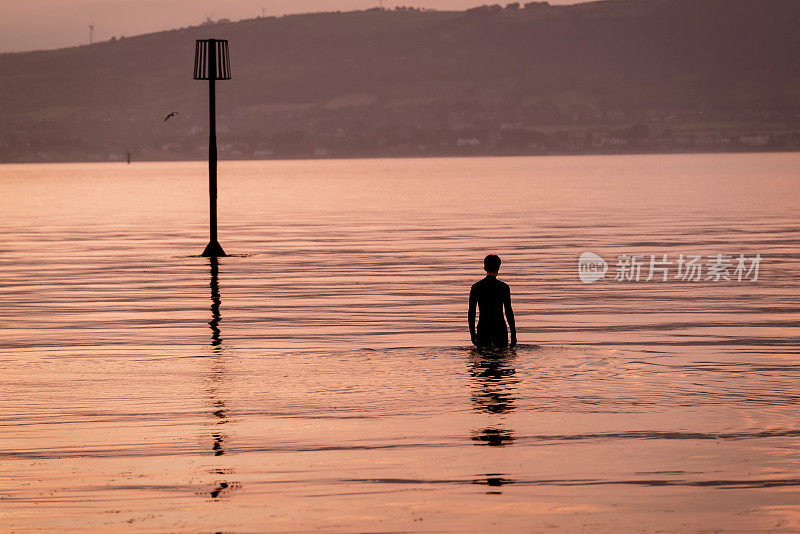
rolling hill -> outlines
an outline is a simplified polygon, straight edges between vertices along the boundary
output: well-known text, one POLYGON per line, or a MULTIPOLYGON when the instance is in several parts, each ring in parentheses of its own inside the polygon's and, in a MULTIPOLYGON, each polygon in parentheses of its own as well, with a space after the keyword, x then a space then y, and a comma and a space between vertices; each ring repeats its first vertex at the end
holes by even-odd
POLYGON ((233 80, 218 82, 218 122, 221 158, 237 158, 576 153, 709 150, 793 150, 800 147, 800 32, 796 31, 800 8, 797 0, 611 0, 571 6, 528 5, 486 6, 458 13, 406 9, 306 14, 203 25, 67 49, 0 55, 0 161, 68 161, 117 160, 132 151, 134 159, 204 159, 207 140, 207 84, 192 80, 194 39, 212 37, 230 39, 233 80), (181 114, 165 123, 163 117, 172 110, 181 114))

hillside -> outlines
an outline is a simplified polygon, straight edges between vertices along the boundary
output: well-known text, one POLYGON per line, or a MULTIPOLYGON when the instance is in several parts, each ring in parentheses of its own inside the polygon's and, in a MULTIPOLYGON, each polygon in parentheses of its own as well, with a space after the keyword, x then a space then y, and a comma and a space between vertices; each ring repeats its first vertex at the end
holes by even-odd
POLYGON ((407 9, 297 15, 200 26, 60 50, 0 55, 0 161, 120 160, 128 150, 135 159, 204 159, 207 140, 207 84, 192 80, 194 39, 210 37, 230 39, 233 80, 218 83, 220 156, 226 158, 473 154, 499 154, 781 149, 800 149, 800 32, 795 31, 800 9, 797 0, 615 0, 567 6, 484 7, 464 12, 432 12, 407 9), (173 110, 182 114, 164 123, 163 117, 173 110))

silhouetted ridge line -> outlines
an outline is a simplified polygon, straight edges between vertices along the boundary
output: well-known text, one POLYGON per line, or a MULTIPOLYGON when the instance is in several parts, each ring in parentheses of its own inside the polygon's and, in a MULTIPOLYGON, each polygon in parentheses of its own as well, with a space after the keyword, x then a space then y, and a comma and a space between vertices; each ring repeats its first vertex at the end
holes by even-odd
POLYGON ((196 38, 229 37, 238 75, 221 96, 219 153, 222 159, 325 157, 780 150, 800 149, 800 65, 794 52, 800 48, 800 3, 795 0, 665 0, 596 2, 571 6, 535 6, 529 9, 482 9, 465 12, 370 11, 297 15, 181 29, 63 50, 0 55, 0 161, 123 160, 130 151, 134 160, 205 159, 204 88, 191 84, 192 50, 196 38), (164 113, 180 108, 182 120, 163 122, 164 113))

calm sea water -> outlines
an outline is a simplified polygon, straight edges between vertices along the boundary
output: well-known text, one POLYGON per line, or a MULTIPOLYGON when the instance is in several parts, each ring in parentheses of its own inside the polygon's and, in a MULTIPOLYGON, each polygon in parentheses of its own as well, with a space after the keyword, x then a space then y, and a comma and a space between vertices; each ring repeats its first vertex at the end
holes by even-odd
POLYGON ((216 263, 198 256, 207 242, 207 180, 203 163, 0 165, 0 279, 2 446, 0 453, 0 530, 14 532, 90 531, 189 532, 416 531, 771 532, 800 530, 800 428, 798 406, 800 327, 800 154, 770 154, 263 162, 220 164, 220 241, 230 255, 216 263), (521 345, 514 351, 491 355, 470 349, 465 316, 469 286, 482 277, 481 260, 490 251, 503 257, 500 277, 511 285, 521 345), (674 262, 682 255, 732 255, 731 280, 678 280, 676 263, 647 282, 650 256, 674 262), (578 257, 590 250, 610 263, 605 279, 586 285, 578 278, 578 257), (639 281, 614 279, 619 255, 641 255, 645 264, 639 281), (758 279, 737 280, 734 271, 738 256, 761 256, 758 279))

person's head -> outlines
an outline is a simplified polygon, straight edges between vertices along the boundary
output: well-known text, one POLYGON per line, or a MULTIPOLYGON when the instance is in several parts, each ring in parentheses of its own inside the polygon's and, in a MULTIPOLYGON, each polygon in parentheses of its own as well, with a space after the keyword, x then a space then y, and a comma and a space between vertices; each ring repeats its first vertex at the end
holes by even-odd
POLYGON ((492 275, 496 276, 498 274, 501 263, 500 257, 494 254, 490 254, 485 257, 484 262, 484 268, 488 275, 492 275))

